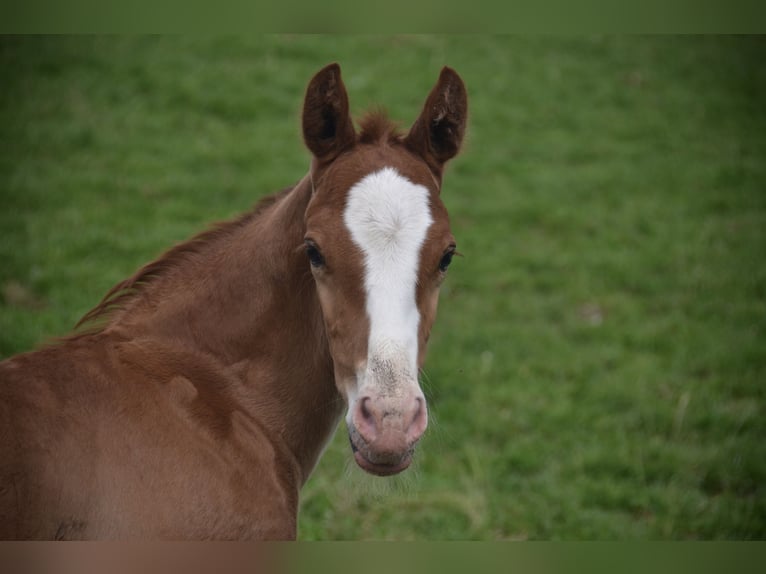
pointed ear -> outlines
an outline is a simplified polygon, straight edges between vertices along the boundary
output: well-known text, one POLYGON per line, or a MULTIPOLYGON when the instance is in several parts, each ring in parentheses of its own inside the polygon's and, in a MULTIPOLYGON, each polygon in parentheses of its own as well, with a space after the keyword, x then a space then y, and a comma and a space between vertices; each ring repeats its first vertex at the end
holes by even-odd
POLYGON ((464 135, 467 119, 467 94, 463 81, 455 71, 448 67, 444 67, 435 86, 430 93, 420 115, 413 125, 405 141, 409 149, 423 157, 436 174, 440 176, 444 164, 458 153, 464 135))
POLYGON ((302 118, 302 127, 305 144, 319 161, 330 161, 355 142, 356 136, 352 121, 349 114, 349 106, 347 93, 341 78, 340 67, 336 62, 320 70, 312 79, 308 85, 305 97, 302 118))

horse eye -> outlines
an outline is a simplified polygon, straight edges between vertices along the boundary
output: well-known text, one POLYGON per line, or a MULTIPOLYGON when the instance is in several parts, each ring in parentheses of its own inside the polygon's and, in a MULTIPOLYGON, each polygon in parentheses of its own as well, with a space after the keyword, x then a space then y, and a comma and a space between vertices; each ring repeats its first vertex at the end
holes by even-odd
POLYGON ((455 252, 455 247, 450 247, 447 252, 445 252, 440 261, 439 266, 439 270, 445 273, 452 260, 453 256, 455 252))
POLYGON ((310 262, 313 267, 318 268, 324 266, 324 259, 316 245, 307 241, 306 246, 306 252, 310 262))

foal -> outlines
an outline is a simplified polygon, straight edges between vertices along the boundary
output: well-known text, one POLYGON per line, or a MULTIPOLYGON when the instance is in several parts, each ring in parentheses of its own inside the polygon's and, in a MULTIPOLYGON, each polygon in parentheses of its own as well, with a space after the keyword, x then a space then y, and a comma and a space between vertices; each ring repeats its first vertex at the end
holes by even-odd
POLYGON ((359 466, 372 474, 391 475, 406 469, 427 423, 427 406, 417 378, 436 311, 438 291, 455 249, 446 211, 439 196, 444 164, 458 152, 465 127, 468 103, 463 82, 453 70, 445 67, 408 135, 400 135, 382 114, 367 115, 356 132, 337 63, 320 70, 308 84, 302 116, 303 138, 313 156, 309 173, 293 187, 261 202, 254 210, 177 246, 112 289, 81 321, 94 326, 54 345, 0 362, 0 538, 73 539, 159 538, 170 539, 295 539, 299 493, 347 407, 346 419, 353 455, 359 466))

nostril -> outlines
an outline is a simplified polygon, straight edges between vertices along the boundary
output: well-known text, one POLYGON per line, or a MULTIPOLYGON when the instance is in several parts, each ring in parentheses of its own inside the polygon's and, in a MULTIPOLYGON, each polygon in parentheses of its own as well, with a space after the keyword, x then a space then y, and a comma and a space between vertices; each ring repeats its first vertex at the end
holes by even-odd
POLYGON ((417 440, 423 433, 427 425, 427 409, 425 401, 422 397, 415 398, 416 404, 414 408, 414 413, 411 420, 407 433, 411 440, 417 440))
POLYGON ((421 414, 422 410, 422 401, 418 396, 415 400, 415 405, 413 414, 412 418, 412 422, 413 424, 417 421, 421 414))
POLYGON ((369 424, 374 425, 374 418, 372 414, 369 409, 368 404, 370 401, 370 397, 366 397, 361 400, 360 405, 360 412, 364 420, 369 424))
POLYGON ((370 442, 374 441, 377 435, 377 425, 373 410, 373 406, 370 397, 362 397, 358 402, 353 422, 357 430, 365 441, 370 442))

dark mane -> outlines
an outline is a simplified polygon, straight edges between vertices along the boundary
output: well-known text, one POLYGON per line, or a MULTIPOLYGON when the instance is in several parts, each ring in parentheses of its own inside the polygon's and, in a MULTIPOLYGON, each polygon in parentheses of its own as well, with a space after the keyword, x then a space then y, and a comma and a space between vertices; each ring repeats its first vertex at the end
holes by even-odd
POLYGON ((403 135, 399 130, 397 124, 390 119, 382 108, 377 108, 366 113, 359 121, 360 130, 358 138, 359 143, 366 144, 401 142, 403 135))
POLYGON ((86 313, 76 324, 74 337, 95 332, 101 329, 103 325, 95 325, 90 329, 81 327, 109 318, 110 314, 125 307, 127 303, 136 297, 149 285, 192 255, 198 253, 207 245, 227 236, 250 223, 294 188, 290 187, 278 193, 263 198, 249 211, 233 219, 218 223, 188 240, 169 249, 158 258, 140 268, 130 277, 120 282, 111 288, 98 305, 86 313))

